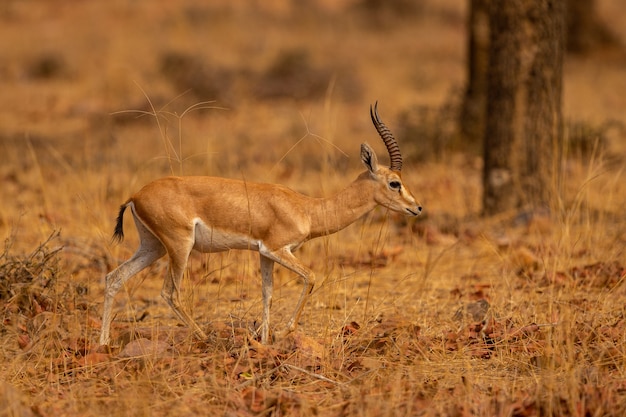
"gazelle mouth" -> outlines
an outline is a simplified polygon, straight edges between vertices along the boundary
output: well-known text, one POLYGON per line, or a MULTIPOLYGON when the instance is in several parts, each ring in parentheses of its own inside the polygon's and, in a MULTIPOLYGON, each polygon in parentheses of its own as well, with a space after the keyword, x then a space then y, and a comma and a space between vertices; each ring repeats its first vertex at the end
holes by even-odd
POLYGON ((421 213, 421 209, 418 211, 414 211, 408 208, 406 208, 407 213, 413 216, 417 216, 421 213))

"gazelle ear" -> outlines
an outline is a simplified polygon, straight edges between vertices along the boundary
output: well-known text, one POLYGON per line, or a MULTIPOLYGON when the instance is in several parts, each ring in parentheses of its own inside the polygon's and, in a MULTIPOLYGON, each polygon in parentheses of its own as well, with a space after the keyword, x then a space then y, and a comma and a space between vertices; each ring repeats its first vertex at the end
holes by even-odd
POLYGON ((372 149, 366 142, 361 145, 361 159, 364 164, 371 173, 373 174, 377 171, 378 167, 377 168, 378 163, 376 155, 372 149))

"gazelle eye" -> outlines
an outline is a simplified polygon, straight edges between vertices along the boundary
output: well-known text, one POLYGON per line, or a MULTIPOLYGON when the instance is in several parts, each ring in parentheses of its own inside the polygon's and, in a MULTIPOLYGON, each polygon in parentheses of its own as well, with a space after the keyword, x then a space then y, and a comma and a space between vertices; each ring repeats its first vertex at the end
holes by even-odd
POLYGON ((399 190, 401 186, 401 183, 398 181, 392 181, 388 183, 390 188, 395 190, 399 190))

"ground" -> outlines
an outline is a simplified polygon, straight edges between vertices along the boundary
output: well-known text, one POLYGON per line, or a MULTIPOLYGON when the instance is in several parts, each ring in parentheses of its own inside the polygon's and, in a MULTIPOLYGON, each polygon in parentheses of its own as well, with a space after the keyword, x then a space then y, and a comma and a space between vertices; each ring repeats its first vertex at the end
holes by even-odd
MULTIPOLYGON (((551 212, 510 212, 493 219, 480 217, 481 152, 455 142, 452 125, 464 81, 465 1, 388 2, 340 1, 203 2, 198 0, 77 2, 62 0, 6 1, 0 7, 0 237, 6 242, 0 256, 0 411, 8 415, 169 415, 173 414, 382 416, 387 415, 623 415, 626 411, 626 320, 625 316, 626 178, 626 53, 618 47, 566 57, 563 102, 570 144, 559 203, 551 212), (98 346, 105 274, 131 255, 138 242, 130 216, 125 221, 126 241, 117 245, 110 241, 119 205, 148 181, 166 175, 212 175, 280 183, 312 196, 332 195, 360 173, 359 144, 366 141, 375 147, 381 164, 389 160, 368 116, 369 105, 378 100, 381 117, 396 135, 405 156, 403 179, 425 209, 422 217, 409 219, 378 209, 338 234, 308 242, 295 254, 317 273, 317 284, 297 331, 264 347, 254 337, 262 313, 258 253, 192 254, 184 284, 186 307, 210 336, 200 342, 183 327, 160 297, 165 259, 130 281, 116 298, 111 347, 98 346)), ((295 275, 277 266, 272 328, 277 335, 293 310, 302 285, 295 275)), ((625 11, 618 0, 597 0, 600 16, 621 42, 626 44, 625 11)))

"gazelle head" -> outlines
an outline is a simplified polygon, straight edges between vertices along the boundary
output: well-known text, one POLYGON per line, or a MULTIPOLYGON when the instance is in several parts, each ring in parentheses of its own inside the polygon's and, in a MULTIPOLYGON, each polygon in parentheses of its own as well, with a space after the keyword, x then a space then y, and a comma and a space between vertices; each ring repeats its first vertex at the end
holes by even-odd
POLYGON ((366 143, 361 144, 361 158, 368 171, 369 175, 377 184, 378 188, 375 193, 374 198, 377 203, 392 210, 406 215, 415 216, 419 215, 422 210, 421 205, 417 202, 412 194, 404 185, 401 178, 402 160, 402 156, 398 144, 391 132, 381 120, 378 114, 376 101, 374 108, 370 107, 370 112, 373 124, 386 146, 390 157, 390 168, 379 166, 376 155, 370 146, 366 143))

